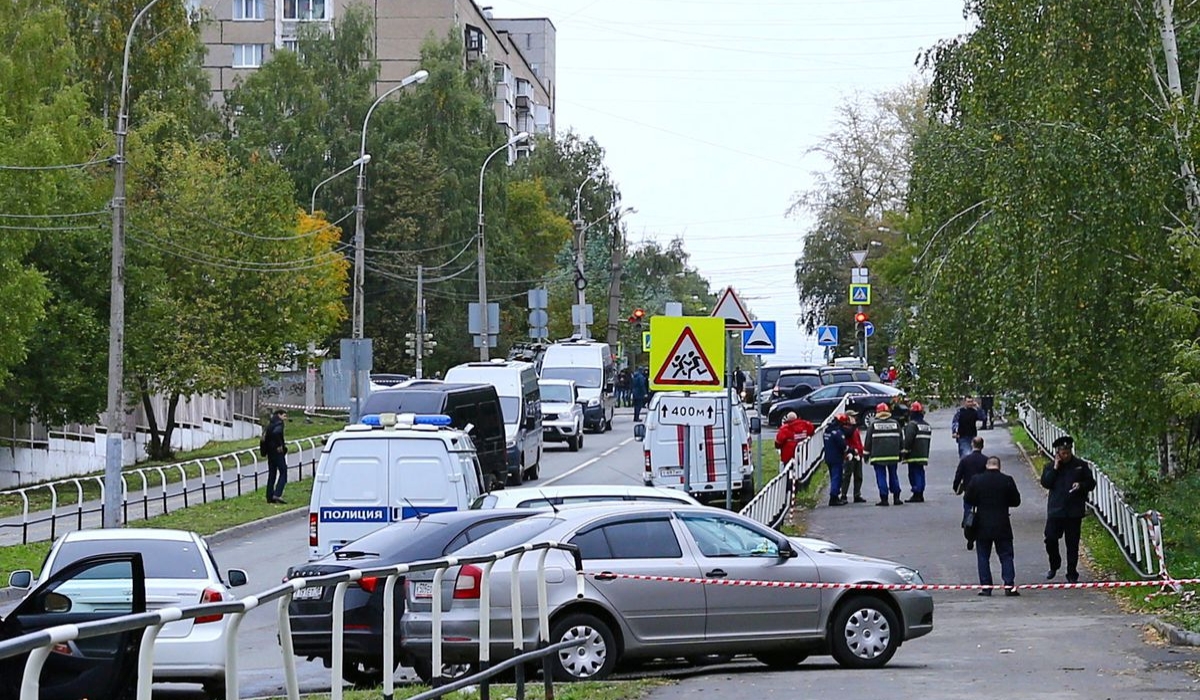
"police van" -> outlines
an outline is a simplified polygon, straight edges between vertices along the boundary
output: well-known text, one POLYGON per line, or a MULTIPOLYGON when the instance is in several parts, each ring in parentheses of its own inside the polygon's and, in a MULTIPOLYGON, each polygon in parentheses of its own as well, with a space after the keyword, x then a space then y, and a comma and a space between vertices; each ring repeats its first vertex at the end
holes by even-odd
POLYGON ((691 427, 690 431, 683 426, 670 423, 663 403, 685 395, 681 391, 655 392, 647 408, 644 423, 635 425, 635 437, 642 441, 644 462, 643 483, 647 486, 663 487, 681 490, 700 500, 724 500, 728 484, 732 483, 733 497, 748 500, 754 495, 753 468, 750 458, 751 445, 750 422, 742 401, 733 399, 733 391, 709 394, 692 394, 691 400, 712 402, 715 408, 713 425, 691 427), (729 476, 726 457, 727 415, 732 410, 732 432, 729 450, 733 460, 733 473, 729 476), (685 475, 685 460, 688 468, 685 475))
POLYGON ((467 432, 451 427, 449 416, 383 413, 365 415, 359 424, 351 425, 331 435, 323 447, 315 476, 309 511, 309 559, 314 560, 390 523, 427 513, 465 509, 481 494, 482 474, 474 445, 467 432))

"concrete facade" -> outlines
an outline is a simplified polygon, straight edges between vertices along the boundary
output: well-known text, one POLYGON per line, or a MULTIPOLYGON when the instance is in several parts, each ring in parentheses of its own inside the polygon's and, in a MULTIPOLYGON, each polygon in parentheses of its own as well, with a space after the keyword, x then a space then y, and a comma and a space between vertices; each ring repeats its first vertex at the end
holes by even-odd
POLYGON ((374 16, 376 57, 381 68, 376 93, 382 93, 418 69, 421 45, 428 37, 444 38, 452 32, 464 42, 466 62, 490 62, 495 87, 494 106, 497 120, 510 135, 521 131, 554 134, 555 73, 555 27, 548 18, 494 19, 490 9, 471 0, 191 0, 207 17, 201 33, 208 52, 204 63, 212 82, 214 102, 222 103, 226 92, 268 60, 273 52, 293 48, 299 28, 307 23, 330 27, 346 7, 355 2, 368 8, 374 16))

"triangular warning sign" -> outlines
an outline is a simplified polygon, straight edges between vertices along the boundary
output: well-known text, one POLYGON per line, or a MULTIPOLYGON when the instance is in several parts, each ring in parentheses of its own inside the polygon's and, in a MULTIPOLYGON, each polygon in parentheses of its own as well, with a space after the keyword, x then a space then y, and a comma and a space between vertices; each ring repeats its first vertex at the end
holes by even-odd
POLYGON ((724 318, 726 330, 748 330, 753 327, 748 314, 732 287, 727 287, 710 314, 710 318, 724 318))
POLYGON ((764 348, 773 348, 774 344, 762 324, 754 324, 753 330, 751 330, 750 334, 744 345, 745 347, 764 348))
POLYGON ((685 327, 654 378, 653 384, 685 388, 700 386, 720 386, 721 380, 696 338, 690 327, 685 327))

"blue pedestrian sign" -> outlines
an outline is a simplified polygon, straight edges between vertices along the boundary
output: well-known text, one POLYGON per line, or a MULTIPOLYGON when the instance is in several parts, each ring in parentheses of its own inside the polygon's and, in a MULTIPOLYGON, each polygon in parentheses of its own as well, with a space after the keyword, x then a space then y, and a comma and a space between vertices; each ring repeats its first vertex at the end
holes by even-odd
POLYGON ((874 327, 873 323, 869 321, 866 321, 861 324, 865 337, 869 337, 873 336, 874 332, 874 327))
POLYGON ((838 346, 838 326, 827 325, 817 327, 817 340, 819 346, 828 347, 838 346))
POLYGON ((752 321, 752 328, 742 331, 742 353, 746 355, 767 355, 776 353, 776 321, 752 321))

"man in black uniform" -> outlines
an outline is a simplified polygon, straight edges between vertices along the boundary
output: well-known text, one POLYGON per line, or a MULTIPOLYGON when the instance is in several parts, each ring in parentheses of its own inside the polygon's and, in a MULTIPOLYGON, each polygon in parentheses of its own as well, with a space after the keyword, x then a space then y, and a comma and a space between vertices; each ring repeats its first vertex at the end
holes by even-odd
POLYGON ((900 497, 901 490, 897 473, 900 456, 901 436, 899 424, 893 419, 888 403, 879 403, 876 408, 874 421, 865 434, 863 441, 865 457, 874 469, 880 498, 876 506, 889 506, 888 495, 890 491, 895 506, 904 504, 900 497))
POLYGON ((914 401, 908 409, 908 420, 902 427, 901 459, 906 462, 908 469, 908 477, 912 494, 909 503, 924 503, 923 493, 926 485, 926 475, 925 471, 929 458, 931 435, 931 428, 924 418, 923 405, 918 401, 914 401))
POLYGON ((1065 434, 1053 441, 1052 446, 1055 451, 1054 461, 1042 470, 1041 485, 1049 490, 1047 505, 1047 518, 1044 532, 1045 542, 1049 563, 1046 580, 1053 579, 1062 564, 1058 543, 1059 538, 1065 538, 1067 562, 1066 576, 1069 583, 1076 583, 1079 578, 1077 565, 1082 518, 1086 515, 1086 495, 1096 487, 1096 481, 1088 463, 1073 455, 1073 437, 1065 434))

